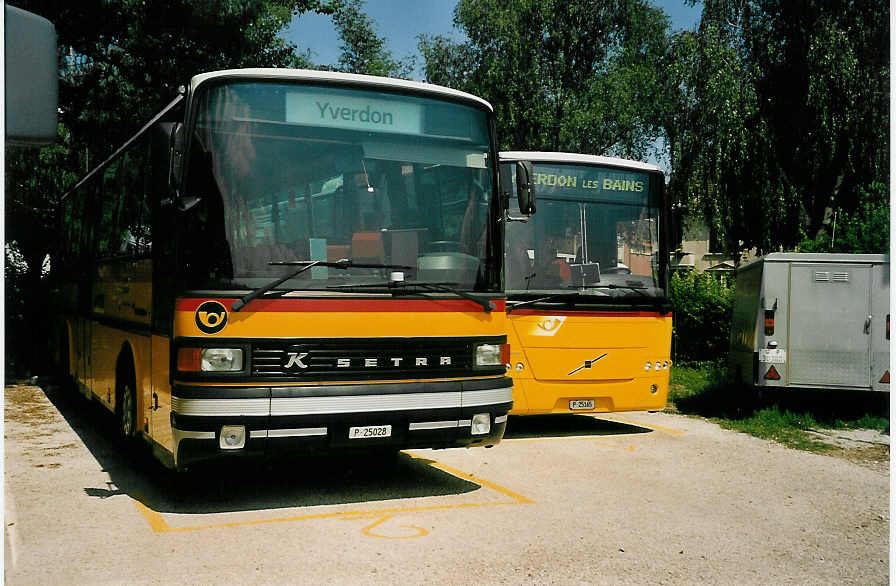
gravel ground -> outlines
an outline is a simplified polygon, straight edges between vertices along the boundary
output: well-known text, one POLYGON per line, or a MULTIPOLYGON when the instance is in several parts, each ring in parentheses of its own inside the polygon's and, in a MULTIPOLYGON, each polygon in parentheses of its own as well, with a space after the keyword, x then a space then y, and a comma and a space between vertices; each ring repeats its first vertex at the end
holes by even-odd
POLYGON ((107 421, 85 413, 87 404, 24 385, 5 388, 5 576, 7 584, 454 584, 886 584, 889 578, 889 446, 842 448, 833 456, 803 452, 731 431, 704 420, 672 414, 620 414, 599 417, 512 418, 505 442, 490 450, 415 450, 386 475, 343 460, 323 469, 300 465, 263 470, 248 479, 231 467, 185 485, 181 477, 160 475, 156 468, 129 460, 105 431, 107 421))

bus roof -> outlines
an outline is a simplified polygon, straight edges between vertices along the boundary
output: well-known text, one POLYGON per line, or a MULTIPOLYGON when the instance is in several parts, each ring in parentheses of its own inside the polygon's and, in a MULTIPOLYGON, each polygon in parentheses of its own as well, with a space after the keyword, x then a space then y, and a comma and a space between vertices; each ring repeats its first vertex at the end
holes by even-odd
POLYGON ((639 161, 577 153, 529 151, 503 151, 498 154, 501 161, 512 161, 525 160, 536 162, 565 163, 598 165, 663 173, 662 169, 656 165, 639 161))
POLYGON ((309 82, 321 82, 333 84, 345 84, 367 86, 373 88, 397 90, 405 90, 458 100, 476 103, 490 112, 494 111, 490 103, 472 94, 433 84, 386 77, 336 72, 298 69, 276 68, 246 68, 208 72, 194 76, 191 81, 191 93, 200 85, 210 80, 218 79, 263 80, 297 80, 309 82))

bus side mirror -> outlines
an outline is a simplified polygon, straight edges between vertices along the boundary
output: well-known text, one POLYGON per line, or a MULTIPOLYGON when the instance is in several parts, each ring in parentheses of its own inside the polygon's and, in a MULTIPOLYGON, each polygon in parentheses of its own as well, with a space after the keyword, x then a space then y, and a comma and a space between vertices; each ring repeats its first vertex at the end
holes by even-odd
POLYGON ((528 161, 516 161, 516 188, 519 207, 521 213, 528 216, 534 214, 536 210, 535 201, 535 195, 531 185, 532 169, 532 163, 528 161))

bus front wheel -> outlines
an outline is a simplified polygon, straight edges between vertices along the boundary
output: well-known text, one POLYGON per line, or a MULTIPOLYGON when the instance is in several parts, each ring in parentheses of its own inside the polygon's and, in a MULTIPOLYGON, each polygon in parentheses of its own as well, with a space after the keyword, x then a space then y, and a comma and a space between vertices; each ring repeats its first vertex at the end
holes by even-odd
POLYGON ((126 439, 131 439, 137 436, 137 410, 135 389, 136 385, 132 376, 127 376, 120 384, 118 399, 118 414, 120 431, 126 439))

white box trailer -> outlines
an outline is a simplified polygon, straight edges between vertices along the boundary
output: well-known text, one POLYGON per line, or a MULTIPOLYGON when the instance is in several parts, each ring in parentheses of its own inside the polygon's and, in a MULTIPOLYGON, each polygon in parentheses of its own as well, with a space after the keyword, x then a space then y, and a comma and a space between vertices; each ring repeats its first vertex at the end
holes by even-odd
POLYGON ((762 388, 850 389, 889 392, 889 257, 884 255, 785 253, 773 253, 738 268, 730 340, 729 371, 735 380, 762 388))

